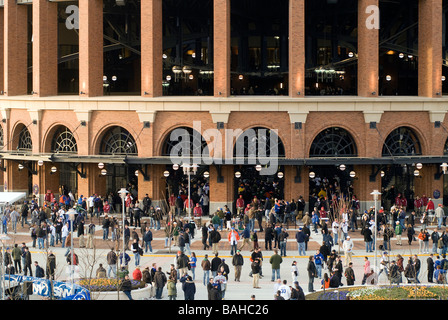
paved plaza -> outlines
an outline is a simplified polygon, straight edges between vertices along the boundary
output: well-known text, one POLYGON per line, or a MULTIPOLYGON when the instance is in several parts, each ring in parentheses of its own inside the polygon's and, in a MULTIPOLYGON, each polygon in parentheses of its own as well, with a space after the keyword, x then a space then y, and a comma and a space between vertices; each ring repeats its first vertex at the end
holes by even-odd
MULTIPOLYGON (((274 251, 264 250, 264 232, 259 233, 259 245, 262 249, 263 257, 262 272, 263 276, 260 280, 260 289, 253 288, 252 279, 249 275, 250 271, 250 257, 252 245, 243 249, 244 263, 240 282, 234 282, 234 269, 231 262, 230 247, 227 241, 227 230, 221 231, 222 239, 219 245, 219 256, 230 266, 230 273, 228 277, 228 284, 225 296, 225 300, 248 300, 253 293, 257 299, 270 300, 274 299, 274 284, 271 280, 271 267, 268 260, 274 251)), ((293 261, 297 261, 299 272, 299 282, 305 293, 308 294, 308 278, 307 267, 309 255, 314 255, 316 251, 322 244, 322 236, 320 232, 312 233, 305 256, 299 256, 295 235, 299 226, 288 226, 289 238, 287 245, 287 256, 283 258, 280 274, 282 280, 287 280, 288 285, 292 285, 291 265, 293 261)), ((165 248, 165 238, 163 226, 159 231, 152 229, 154 240, 152 241, 153 253, 145 253, 141 258, 140 265, 142 269, 155 263, 165 272, 170 270, 170 266, 174 261, 178 247, 165 248)), ((93 218, 96 225, 95 245, 96 249, 79 248, 79 240, 74 231, 75 239, 74 244, 76 252, 80 258, 80 276, 91 271, 86 271, 85 257, 95 257, 93 271, 95 272, 100 262, 107 268, 106 256, 114 242, 102 240, 102 229, 97 218, 93 218)), ((373 268, 375 261, 375 254, 371 252, 366 252, 363 237, 359 230, 349 232, 355 248, 352 261, 356 279, 354 285, 361 284, 363 274, 364 256, 368 257, 373 268)), ((202 250, 201 234, 196 229, 196 234, 191 243, 191 251, 196 253, 198 264, 195 274, 196 291, 195 300, 207 300, 207 291, 202 282, 203 274, 200 264, 205 254, 209 254, 210 260, 214 256, 212 250, 202 250)), ((405 258, 404 265, 410 255, 418 254, 422 264, 419 279, 422 283, 427 282, 426 260, 429 254, 419 254, 418 241, 414 241, 409 247, 406 236, 402 246, 397 246, 395 238, 391 240, 392 248, 390 252, 391 259, 400 254, 405 258)), ((45 268, 45 251, 33 248, 31 238, 27 229, 19 227, 16 233, 8 232, 9 240, 7 246, 11 247, 14 242, 20 244, 24 241, 30 248, 33 261, 38 261, 41 266, 45 268)), ((65 259, 66 248, 62 248, 58 245, 50 248, 56 256, 57 266, 57 280, 70 280, 65 259)), ((129 270, 131 274, 135 268, 134 258, 131 251, 127 251, 131 258, 129 265, 129 270)), ((177 299, 182 301, 184 297, 179 281, 177 285, 178 294, 177 299)), ((314 290, 320 290, 320 279, 314 279, 314 290)), ((384 274, 380 276, 380 284, 389 282, 384 274)), ((381 252, 377 250, 377 261, 379 266, 381 252)), ((165 285, 163 299, 168 299, 165 285)), ((429 227, 430 234, 436 225, 433 225, 429 227)), ((340 255, 343 259, 344 255, 341 247, 340 255)), ((329 271, 325 267, 322 274, 329 271)), ((417 224, 416 232, 421 228, 417 224)), ((333 247, 338 252, 338 245, 333 247)), ((31 299, 41 299, 36 296, 31 299)), ((345 277, 342 284, 346 284, 345 277)), ((141 230, 137 228, 139 235, 141 230)), ((143 222, 148 220, 144 217, 143 222)), ((35 269, 33 264, 33 274, 35 269)))

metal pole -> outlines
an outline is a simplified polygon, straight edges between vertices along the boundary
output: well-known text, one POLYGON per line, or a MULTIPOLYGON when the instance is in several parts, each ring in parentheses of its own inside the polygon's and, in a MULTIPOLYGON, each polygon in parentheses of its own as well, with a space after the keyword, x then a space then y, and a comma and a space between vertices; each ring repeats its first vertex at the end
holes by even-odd
POLYGON ((74 256, 73 245, 74 241, 73 236, 73 230, 74 214, 70 214, 70 218, 71 234, 71 272, 71 290, 73 294, 74 288, 74 275, 73 264, 74 256))
MULTIPOLYGON (((374 190, 371 194, 374 198, 374 202, 375 208, 374 206, 375 214, 375 222, 374 231, 375 229, 374 237, 375 251, 374 262, 375 272, 379 271, 378 270, 377 267, 377 206, 378 196, 382 194, 377 190, 374 190)), ((378 280, 379 282, 379 279, 378 280)))
MULTIPOLYGON (((123 193, 121 195, 122 197, 122 256, 123 262, 125 259, 125 198, 123 193)), ((122 193, 123 191, 123 189, 122 188, 122 193)))
POLYGON ((377 235, 377 197, 375 194, 375 270, 377 267, 377 235))
POLYGON ((188 168, 187 174, 188 176, 188 207, 189 215, 189 219, 191 219, 191 195, 190 180, 191 172, 191 168, 188 168))

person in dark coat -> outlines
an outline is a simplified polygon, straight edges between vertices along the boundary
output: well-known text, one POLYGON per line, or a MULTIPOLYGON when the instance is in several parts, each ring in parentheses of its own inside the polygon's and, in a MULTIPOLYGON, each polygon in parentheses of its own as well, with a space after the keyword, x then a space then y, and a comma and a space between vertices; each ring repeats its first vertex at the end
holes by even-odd
POLYGON ((129 299, 129 300, 133 300, 131 293, 132 288, 132 284, 130 280, 129 275, 126 275, 124 279, 121 284, 121 289, 124 293, 129 299))
POLYGON ((45 273, 42 267, 39 266, 37 261, 34 262, 35 268, 35 276, 39 278, 43 278, 45 275, 45 273))
POLYGON ((307 268, 308 275, 309 279, 308 288, 308 292, 315 292, 314 287, 314 278, 318 277, 317 276, 317 270, 314 261, 314 256, 309 256, 309 260, 307 268))
POLYGON ((185 301, 186 300, 194 300, 194 297, 196 292, 196 288, 195 284, 190 275, 184 275, 180 280, 180 281, 182 284, 182 289, 184 292, 185 301))
POLYGON ((47 279, 55 280, 56 259, 56 258, 52 251, 49 251, 48 257, 47 257, 46 276, 47 279))
POLYGON ((213 278, 216 276, 218 269, 222 262, 222 260, 223 259, 219 258, 218 253, 215 253, 215 257, 211 260, 211 270, 213 278))
POLYGON ((274 239, 274 231, 271 224, 270 223, 266 226, 265 231, 265 249, 268 250, 272 250, 272 242, 274 239))

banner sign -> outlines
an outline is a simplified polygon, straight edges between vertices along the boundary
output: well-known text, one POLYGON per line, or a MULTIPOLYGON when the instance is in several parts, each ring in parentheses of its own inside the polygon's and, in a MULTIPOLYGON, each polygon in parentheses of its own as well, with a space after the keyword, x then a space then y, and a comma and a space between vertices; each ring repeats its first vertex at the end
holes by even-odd
MULTIPOLYGON (((76 284, 73 284, 73 293, 72 290, 72 284, 68 282, 53 281, 53 294, 55 298, 66 300, 90 300, 90 292, 86 289, 76 284)), ((10 286, 14 286, 21 285, 23 282, 28 281, 33 283, 33 293, 42 296, 47 297, 51 296, 51 281, 48 279, 17 275, 5 275, 5 282, 9 282, 10 286)))

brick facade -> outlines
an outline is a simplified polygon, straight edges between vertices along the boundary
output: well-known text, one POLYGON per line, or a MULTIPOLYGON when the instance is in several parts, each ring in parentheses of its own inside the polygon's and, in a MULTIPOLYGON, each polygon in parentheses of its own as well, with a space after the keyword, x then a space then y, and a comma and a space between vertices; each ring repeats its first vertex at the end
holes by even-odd
MULTIPOLYGON (((59 163, 47 161, 51 150, 51 142, 58 127, 65 126, 72 132, 77 142, 79 162, 83 162, 86 176, 77 175, 78 195, 106 194, 106 179, 101 176, 95 158, 112 161, 99 153, 102 138, 109 129, 116 126, 126 129, 135 140, 139 155, 133 158, 152 160, 161 156, 164 142, 172 130, 182 126, 194 127, 194 122, 200 122, 200 133, 223 126, 218 132, 224 135, 225 130, 244 130, 257 127, 276 129, 285 149, 286 159, 308 159, 311 146, 316 136, 326 128, 339 127, 350 133, 356 144, 359 158, 381 158, 385 138, 396 128, 406 126, 413 130, 421 143, 423 156, 443 156, 443 149, 448 137, 447 131, 435 126, 436 120, 448 128, 446 100, 441 94, 442 46, 442 33, 441 0, 420 0, 419 23, 419 46, 428 50, 420 50, 419 63, 419 97, 378 97, 378 30, 366 28, 367 6, 378 6, 378 0, 358 0, 358 97, 305 97, 305 51, 304 0, 291 0, 289 16, 289 97, 276 97, 258 96, 230 97, 230 0, 214 0, 214 95, 210 97, 164 97, 162 91, 162 0, 141 0, 142 23, 141 95, 136 97, 126 96, 103 96, 103 37, 102 0, 80 0, 79 69, 80 96, 57 96, 57 75, 55 51, 56 4, 47 1, 33 0, 33 90, 37 94, 27 97, 27 34, 26 30, 27 8, 13 0, 5 0, 5 6, 0 11, 0 20, 4 19, 3 32, 0 41, 4 54, 0 69, 4 76, 0 80, 0 88, 7 92, 0 98, 6 171, 0 174, 8 190, 29 190, 30 185, 38 185, 41 195, 48 189, 58 192, 60 178, 59 163), (30 131, 33 147, 29 155, 24 155, 22 159, 15 157, 19 133, 25 126, 30 131), (36 162, 39 157, 46 160, 44 165, 37 168, 37 173, 29 177, 27 170, 18 171, 18 161, 36 162), (59 168, 55 174, 49 173, 52 166, 59 168), (370 129, 370 122, 376 122, 377 129, 370 129)), ((218 166, 209 165, 211 191, 210 196, 211 205, 231 204, 234 197, 234 165, 219 166, 222 180, 218 181, 218 166)), ((138 177, 139 199, 148 193, 153 200, 161 202, 164 198, 167 183, 163 175, 167 163, 147 164, 148 181, 140 173, 138 177)), ((309 197, 309 166, 284 166, 285 198, 309 197)), ((373 201, 370 192, 381 188, 381 179, 378 174, 374 181, 370 181, 371 165, 354 165, 357 177, 354 181, 355 192, 361 200, 367 203, 373 201)), ((434 180, 439 164, 433 163, 423 166, 420 177, 414 180, 415 194, 421 194, 443 189, 442 180, 434 180)), ((226 157, 225 144, 216 144, 212 156, 226 157)))

